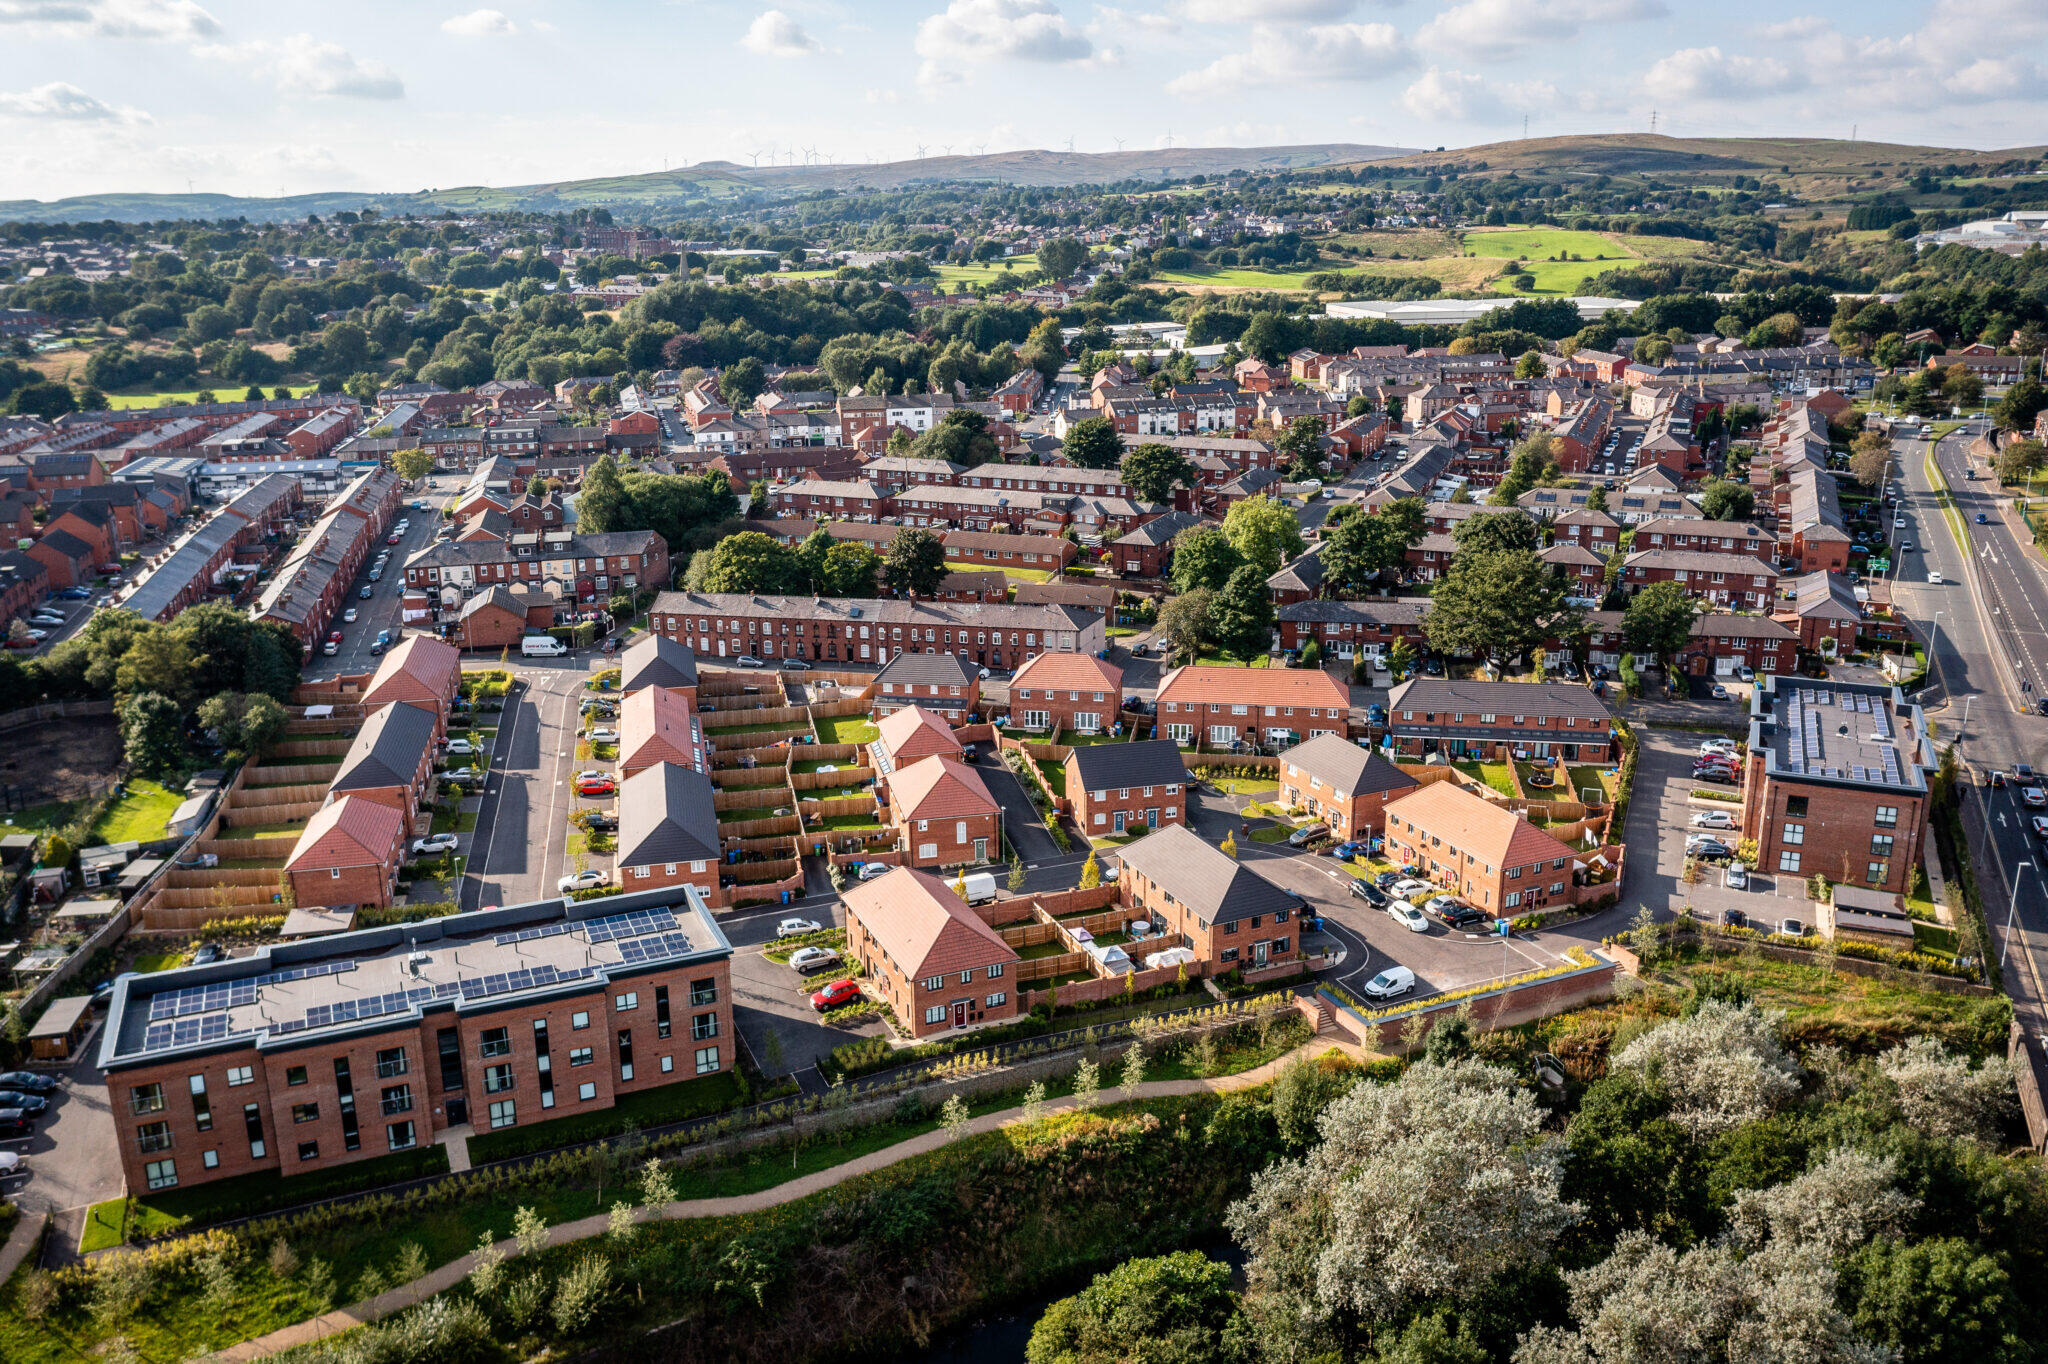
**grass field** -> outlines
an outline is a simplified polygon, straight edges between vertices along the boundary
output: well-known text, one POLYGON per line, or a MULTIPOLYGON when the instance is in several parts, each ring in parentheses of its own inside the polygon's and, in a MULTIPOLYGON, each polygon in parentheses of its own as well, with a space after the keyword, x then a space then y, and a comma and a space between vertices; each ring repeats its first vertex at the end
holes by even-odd
POLYGON ((818 717, 815 721, 819 742, 826 744, 857 744, 870 742, 879 736, 879 730, 868 715, 834 717, 818 717))
MULTIPOLYGON (((1697 254, 1700 244, 1677 238, 1638 238, 1614 234, 1551 228, 1471 231, 1464 236, 1463 250, 1478 258, 1522 261, 1537 282, 1530 294, 1556 295, 1582 292, 1586 281, 1604 272, 1651 258, 1697 254), (1549 259, 1567 255, 1581 259, 1549 259)), ((1492 286, 1501 293, 1522 293, 1503 281, 1492 286)))
MULTIPOLYGON (((142 394, 109 394, 108 402, 111 409, 124 410, 170 405, 183 405, 195 403, 200 389, 179 392, 161 392, 142 394)), ((212 390, 220 402, 240 402, 247 387, 221 386, 212 390)), ((286 385, 295 397, 316 391, 318 386, 311 384, 286 385)), ((265 385, 266 392, 273 391, 275 386, 265 385)))
POLYGON ((94 836, 106 844, 132 841, 147 842, 164 837, 166 823, 185 798, 154 781, 134 780, 129 782, 123 798, 110 807, 94 827, 94 836))
POLYGON ((1157 272, 1152 278, 1163 283, 1227 288, 1293 290, 1303 290, 1307 276, 1318 271, 1275 272, 1248 268, 1203 268, 1186 270, 1157 272))

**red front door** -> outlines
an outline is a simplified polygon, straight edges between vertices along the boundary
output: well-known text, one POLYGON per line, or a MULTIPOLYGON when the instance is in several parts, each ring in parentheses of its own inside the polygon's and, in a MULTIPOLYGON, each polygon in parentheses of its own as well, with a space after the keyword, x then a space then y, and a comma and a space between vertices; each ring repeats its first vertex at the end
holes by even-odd
POLYGON ((953 1002, 953 1026, 958 1027, 964 1026, 967 1021, 968 1002, 963 1000, 953 1002))

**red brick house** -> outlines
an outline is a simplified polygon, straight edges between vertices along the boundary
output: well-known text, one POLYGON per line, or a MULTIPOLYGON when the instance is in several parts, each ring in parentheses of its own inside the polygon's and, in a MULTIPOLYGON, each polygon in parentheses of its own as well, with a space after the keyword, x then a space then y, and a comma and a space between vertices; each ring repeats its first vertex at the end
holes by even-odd
POLYGON ((1124 846, 1119 890, 1126 904, 1142 909, 1169 935, 1159 945, 1169 945, 1176 934, 1209 972, 1224 972, 1236 968, 1254 969, 1299 955, 1298 916, 1303 900, 1212 846, 1184 825, 1173 825, 1124 846))
POLYGON ((1122 668, 1089 654, 1042 654, 1017 671, 1010 682, 1010 727, 1035 732, 1064 732, 1095 733, 1105 731, 1120 718, 1122 668))
POLYGON ((1581 508, 1561 514, 1552 521, 1553 538, 1556 543, 1572 542, 1606 559, 1619 547, 1620 523, 1606 512, 1581 508))
POLYGON ((620 786, 618 804, 619 829, 615 861, 617 881, 628 893, 686 885, 695 887, 714 907, 725 904, 719 873, 721 853, 712 783, 702 771, 671 763, 657 763, 627 776, 620 786))
POLYGON ((1056 573, 1074 561, 1080 551, 1065 537, 952 530, 943 536, 946 561, 950 563, 1009 569, 1019 568, 1056 573))
POLYGON ((360 795, 345 795, 314 813, 284 865, 296 907, 302 908, 386 907, 392 903, 398 870, 405 858, 406 827, 399 810, 360 795))
POLYGON ((1345 840, 1363 837, 1384 827, 1385 804, 1416 788, 1418 782, 1380 754, 1335 735, 1324 735, 1287 749, 1279 755, 1279 801, 1327 824, 1333 837, 1345 840))
POLYGON ((868 745, 877 772, 885 782, 890 774, 923 758, 934 755, 956 757, 962 755, 963 749, 946 718, 915 703, 895 711, 879 721, 877 738, 868 745))
POLYGON ((1588 687, 1564 683, 1489 682, 1419 677, 1393 687, 1388 696, 1388 731, 1398 755, 1416 762, 1439 750, 1455 758, 1502 760, 1511 755, 1558 756, 1569 762, 1600 763, 1617 760, 1618 746, 1613 739, 1611 711, 1588 687))
POLYGON ((438 718, 437 734, 445 731, 447 720, 461 687, 460 651, 453 646, 424 635, 409 635, 385 654, 360 699, 366 713, 393 702, 406 702, 433 710, 438 718))
POLYGON ((1160 579, 1167 576, 1171 565, 1174 539, 1184 531, 1203 524, 1215 524, 1192 512, 1172 511, 1146 522, 1110 543, 1107 556, 1110 569, 1121 576, 1131 578, 1160 579))
POLYGON ((1185 666, 1165 676, 1158 690, 1158 722, 1162 735, 1188 748, 1199 744, 1208 750, 1259 745, 1284 748, 1321 733, 1346 734, 1350 704, 1349 688, 1321 669, 1267 669, 1185 666))
POLYGON ((629 778, 651 766, 663 763, 703 770, 706 765, 706 747, 699 718, 693 712, 691 702, 678 693, 662 687, 644 687, 627 695, 619 710, 618 768, 622 778, 629 778))
POLYGON ((1775 597, 1779 571, 1762 560, 1723 553, 1707 553, 1689 550, 1651 549, 1630 553, 1624 562, 1620 584, 1632 593, 1657 582, 1676 582, 1687 594, 1717 605, 1759 610, 1768 608, 1775 597))
POLYGON ((848 959, 860 963, 876 994, 887 1003, 902 1026, 918 1039, 956 1028, 1011 1021, 1021 1013, 1016 952, 937 875, 901 867, 872 881, 863 882, 845 892, 848 959))
POLYGON ((457 614, 451 639, 463 649, 501 651, 517 644, 530 630, 544 630, 553 625, 557 599, 551 596, 514 591, 511 587, 494 584, 462 604, 457 614))
POLYGON ((67 532, 90 546, 97 565, 118 562, 120 539, 111 514, 103 507, 73 504, 58 512, 54 512, 44 526, 44 533, 67 532))
POLYGON ((57 530, 46 533, 23 552, 39 562, 48 574, 49 587, 53 590, 76 586, 91 581, 100 561, 92 545, 67 531, 57 530))
POLYGON ((372 712, 356 735, 329 785, 329 800, 354 795, 394 808, 403 816, 405 828, 412 829, 418 822, 420 804, 430 785, 435 740, 440 731, 440 719, 432 708, 408 702, 393 702, 372 712))
POLYGON ((1740 667, 1747 666, 1759 674, 1792 670, 1795 661, 1797 636, 1786 624, 1769 616, 1717 612, 1700 615, 1693 623, 1691 638, 1676 656, 1677 667, 1691 675, 1725 677, 1734 675, 1740 667))
POLYGON ((838 482, 806 479, 772 491, 768 499, 770 508, 777 517, 822 520, 853 520, 873 522, 894 514, 896 510, 894 496, 887 490, 866 480, 838 482))
POLYGON ((953 757, 929 756, 898 768, 889 776, 888 791, 891 821, 897 830, 906 865, 917 867, 979 866, 1001 857, 1001 808, 977 772, 953 757))
POLYGON ((874 678, 872 697, 873 713, 881 719, 914 705, 953 724, 971 723, 980 697, 980 671, 954 654, 904 654, 890 661, 874 678))
POLYGON ((1736 556, 1761 560, 1768 563, 1777 550, 1773 535, 1752 524, 1691 519, 1655 518, 1639 523, 1635 528, 1632 549, 1637 552, 1661 549, 1736 556))
POLYGON ((1795 577, 1785 585, 1785 598, 1773 612, 1773 618, 1795 633, 1799 648, 1812 653, 1852 653, 1866 616, 1846 579, 1835 573, 1817 572, 1795 577))
POLYGON ((1576 883, 1574 850, 1512 811, 1450 781, 1438 781, 1391 802, 1385 807, 1385 837, 1388 859, 1399 865, 1415 865, 1425 879, 1498 918, 1578 903, 1580 888, 1576 883))
POLYGON ((1188 774, 1178 746, 1168 739, 1074 746, 1065 760, 1065 795, 1084 834, 1096 839, 1176 825, 1186 820, 1188 774))

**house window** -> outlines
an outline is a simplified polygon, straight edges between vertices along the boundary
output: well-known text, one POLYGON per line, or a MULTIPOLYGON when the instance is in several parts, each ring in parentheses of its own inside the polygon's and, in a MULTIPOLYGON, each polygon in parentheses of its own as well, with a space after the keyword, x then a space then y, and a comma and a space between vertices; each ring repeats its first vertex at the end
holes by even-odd
POLYGON ((719 1048, 714 1046, 695 1049, 696 1074, 702 1075, 716 1072, 720 1069, 719 1048))
POLYGON ((298 1143, 298 1158, 303 1162, 311 1161, 318 1158, 319 1150, 317 1140, 309 1140, 298 1143))
POLYGON ((1888 880, 1888 863, 1883 861, 1872 861, 1868 863, 1866 874, 1866 882, 1871 885, 1882 885, 1888 880))
POLYGON ((494 1129, 515 1125, 516 1120, 516 1103, 512 1100, 492 1101, 489 1106, 489 1126, 494 1129))
POLYGON ((380 1099, 381 1112, 387 1117, 411 1111, 413 1106, 413 1101, 408 1084, 382 1088, 380 1099))
POLYGON ((1874 858, 1883 858, 1888 860, 1892 855, 1894 840, 1892 835, 1874 835, 1871 841, 1870 856, 1874 858))
POLYGON ((398 1077, 407 1073, 408 1065, 406 1053, 403 1047, 381 1050, 377 1054, 377 1077, 381 1079, 398 1077))
POLYGON ((948 1016, 948 1007, 941 1005, 927 1007, 924 1016, 924 1021, 927 1025, 944 1023, 948 1016))
POLYGON ((294 1125, 317 1121, 319 1116, 319 1105, 316 1103, 293 1104, 291 1111, 292 1118, 294 1125))
POLYGON ((1224 962, 1233 962, 1237 960, 1239 955, 1239 949, 1235 947, 1223 949, 1220 955, 1220 959, 1224 962))
POLYGON ((393 1151, 409 1150, 416 1145, 415 1123, 409 1120, 387 1125, 388 1148, 393 1151))
POLYGON ((1789 796, 1786 802, 1785 814, 1789 817, 1797 818, 1805 816, 1808 812, 1808 796, 1789 796))
POLYGON ((1801 857, 1800 852, 1788 850, 1781 852, 1778 869, 1782 872, 1796 873, 1800 871, 1801 857))
POLYGON ((163 1111, 165 1103, 162 1087, 160 1083, 153 1083, 136 1087, 131 1091, 130 1105, 131 1113, 137 1115, 163 1111))
POLYGON ((589 1026, 589 1015, 587 1011, 579 1011, 572 1014, 572 1030, 583 1030, 589 1026))
POLYGON ((173 1141, 171 1130, 167 1121, 137 1125, 138 1148, 141 1152, 148 1153, 170 1149, 173 1141))
POLYGON ((174 1161, 167 1159, 146 1164, 145 1173, 149 1190, 156 1190, 175 1186, 178 1183, 174 1161))
POLYGON ((248 1066, 230 1067, 227 1073, 227 1082, 230 1087, 234 1087, 253 1083, 253 1068, 248 1066))
POLYGON ((632 1010, 638 1008, 637 992, 629 992, 615 996, 615 1010, 620 1012, 632 1010))
POLYGON ((1794 845, 1803 845, 1804 829, 1803 823, 1794 823, 1788 822, 1783 825, 1783 842, 1794 845))
POLYGON ((921 988, 931 991, 941 990, 944 985, 944 976, 934 976, 922 979, 919 983, 921 988))
POLYGON ((1875 810, 1875 824, 1882 828, 1896 828, 1898 820, 1898 807, 1880 805, 1875 810))
POLYGON ((1007 997, 1006 992, 997 992, 987 995, 986 1000, 986 1007, 995 1008, 1004 1005, 1007 997))
POLYGON ((514 1088, 515 1084, 512 1067, 508 1065, 495 1065, 486 1068, 484 1075, 484 1089, 486 1093, 499 1093, 508 1091, 514 1088))
POLYGON ((509 1055, 510 1049, 508 1028, 500 1027, 486 1030, 480 1034, 480 1057, 489 1058, 509 1055))
POLYGON ((719 1017, 716 1012, 694 1015, 692 1019, 692 1038, 699 1041, 711 1039, 719 1036, 719 1017))
POLYGON ((716 1003, 718 998, 716 979, 705 979, 692 981, 690 1003, 694 1006, 703 1006, 716 1003))
POLYGON ((302 1086, 308 1082, 308 1072, 306 1066, 295 1066, 287 1068, 286 1073, 287 1086, 302 1086))

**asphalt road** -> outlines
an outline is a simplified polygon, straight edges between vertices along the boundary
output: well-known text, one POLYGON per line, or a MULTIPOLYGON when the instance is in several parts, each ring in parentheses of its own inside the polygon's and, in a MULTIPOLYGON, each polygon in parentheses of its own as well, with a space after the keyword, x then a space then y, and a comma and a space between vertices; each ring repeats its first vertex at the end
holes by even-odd
MULTIPOLYGON (((573 870, 567 851, 568 820, 572 810, 615 807, 615 800, 579 798, 574 792, 575 751, 579 728, 578 705, 586 694, 587 658, 574 656, 535 667, 530 661, 515 671, 515 684, 498 719, 498 732, 473 834, 467 837, 468 873, 462 881, 459 901, 465 909, 522 902, 556 895, 559 878, 573 870)), ((609 858, 591 855, 585 865, 608 869, 609 858)), ((593 762, 592 768, 612 766, 593 762)))
POLYGON ((420 494, 432 510, 412 510, 409 496, 395 519, 410 519, 410 528, 397 546, 379 543, 349 586, 330 630, 338 630, 344 635, 338 654, 330 656, 317 651, 305 674, 307 682, 327 680, 338 676, 373 672, 381 659, 370 651, 380 630, 390 630, 394 641, 405 633, 400 618, 403 587, 403 565, 407 557, 432 545, 441 522, 439 508, 454 494, 445 492, 420 494), (391 552, 380 582, 369 583, 368 573, 377 553, 387 549, 391 552), (368 585, 374 593, 369 600, 361 599, 359 590, 368 585), (346 611, 353 609, 358 613, 354 623, 345 622, 346 611))

